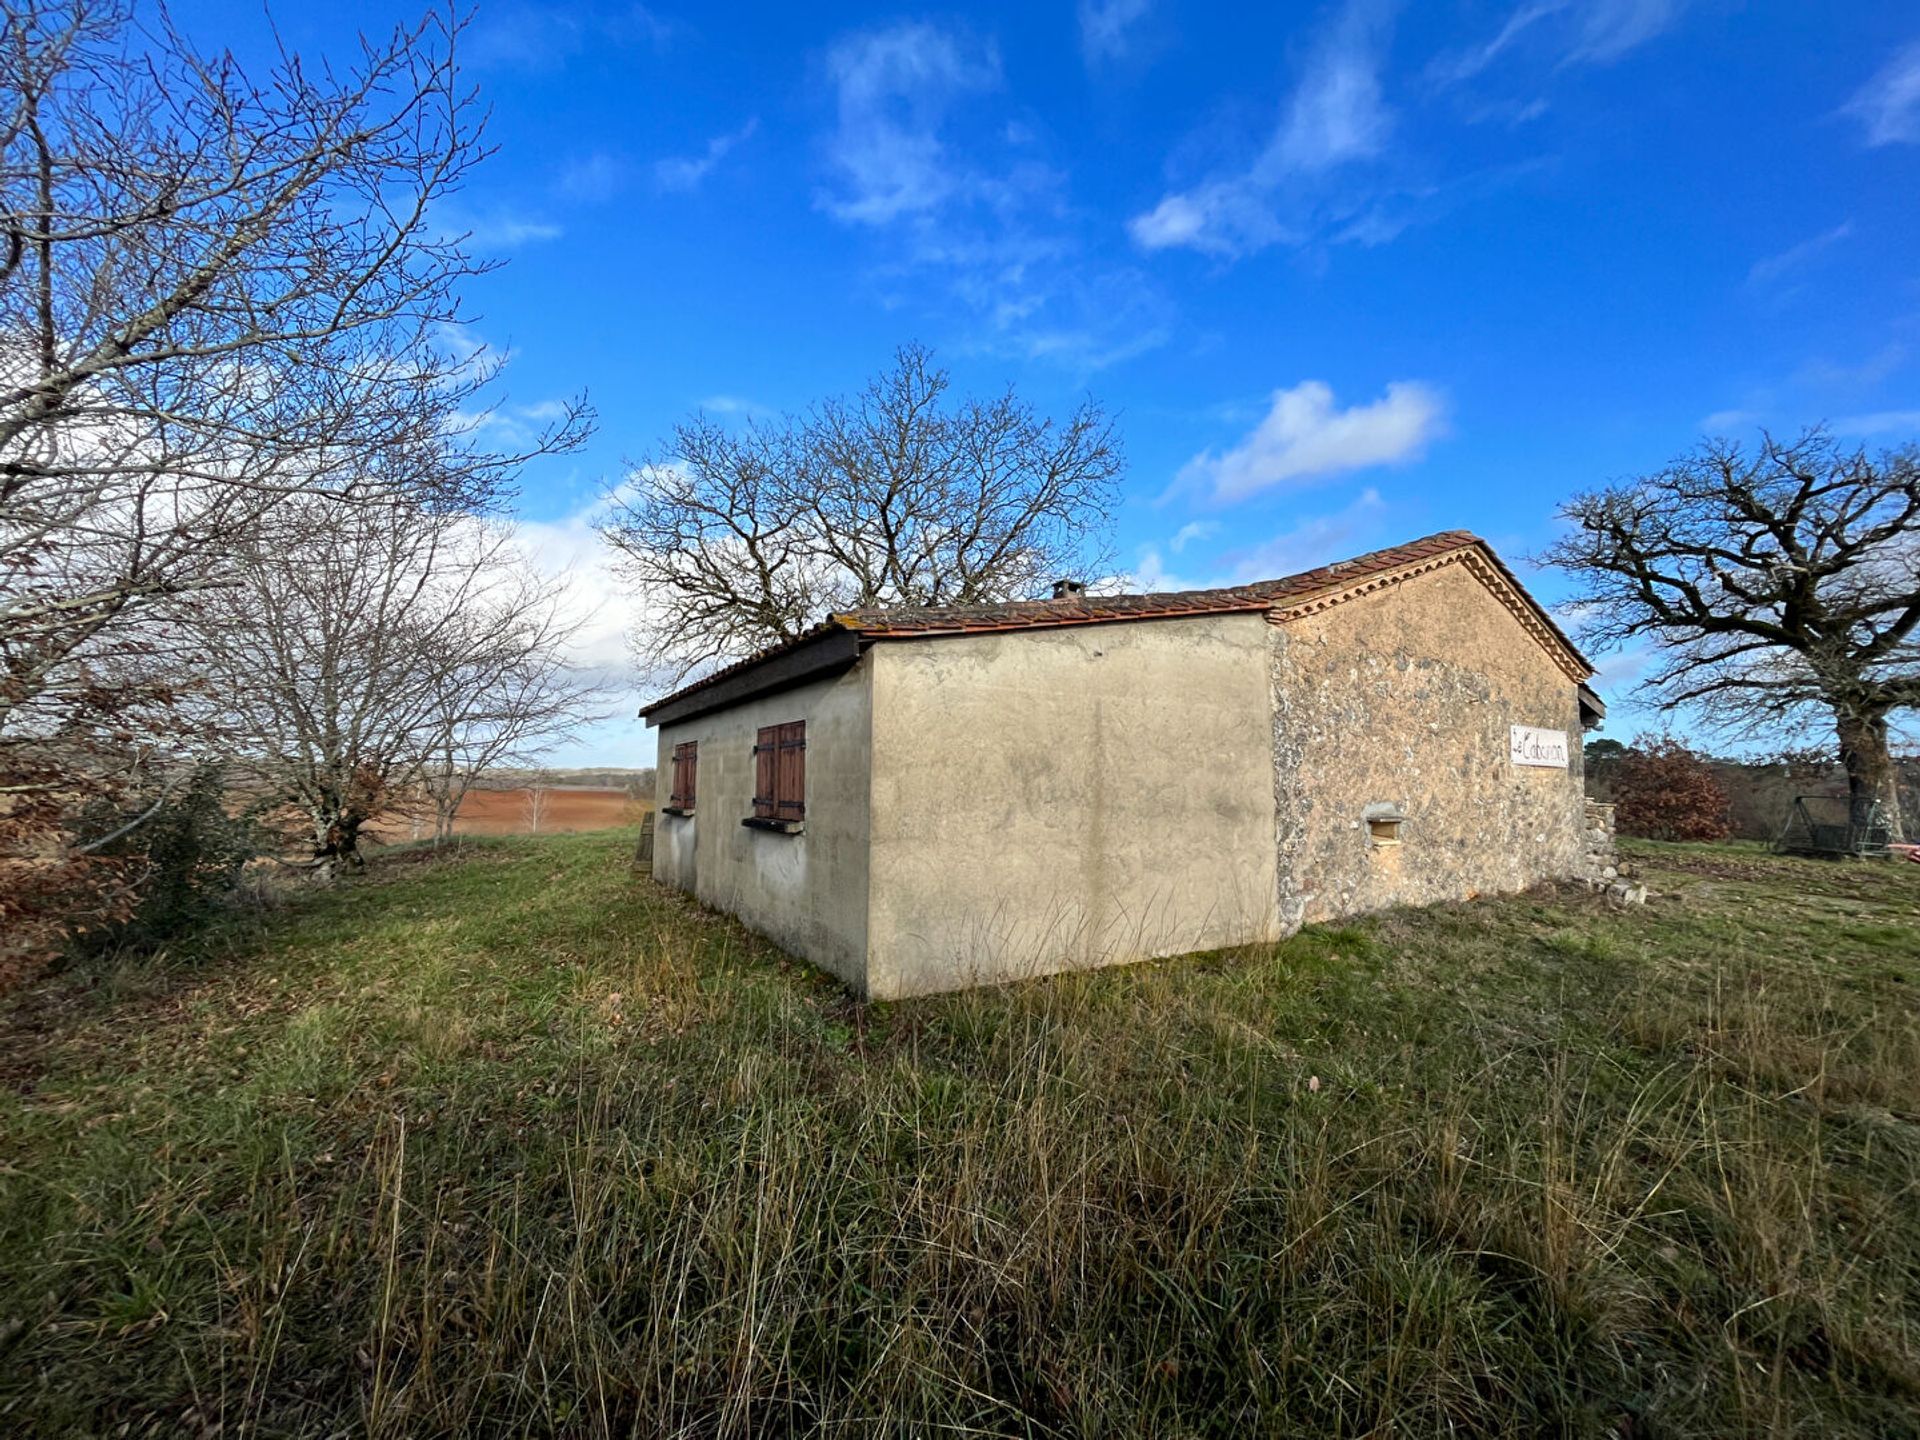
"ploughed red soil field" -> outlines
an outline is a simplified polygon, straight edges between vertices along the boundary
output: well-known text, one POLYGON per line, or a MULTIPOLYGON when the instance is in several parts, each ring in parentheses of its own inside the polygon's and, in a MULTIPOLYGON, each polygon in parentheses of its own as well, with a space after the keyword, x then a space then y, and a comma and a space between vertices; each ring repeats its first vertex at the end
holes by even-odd
MULTIPOLYGON (((548 787, 540 794, 536 827, 533 801, 527 788, 469 790, 456 817, 455 834, 492 835, 589 831, 638 824, 649 805, 634 799, 624 788, 548 787)), ((391 843, 432 835, 431 811, 420 816, 417 827, 398 815, 377 826, 381 839, 391 843)))

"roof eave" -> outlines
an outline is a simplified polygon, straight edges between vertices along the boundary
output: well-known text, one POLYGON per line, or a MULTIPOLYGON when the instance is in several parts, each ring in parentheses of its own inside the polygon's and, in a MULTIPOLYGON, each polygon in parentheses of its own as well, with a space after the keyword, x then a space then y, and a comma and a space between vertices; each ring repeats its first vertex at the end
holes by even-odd
POLYGON ((845 671, 857 661, 863 647, 860 633, 833 624, 800 637, 786 646, 691 685, 644 708, 638 713, 650 728, 677 723, 845 671))

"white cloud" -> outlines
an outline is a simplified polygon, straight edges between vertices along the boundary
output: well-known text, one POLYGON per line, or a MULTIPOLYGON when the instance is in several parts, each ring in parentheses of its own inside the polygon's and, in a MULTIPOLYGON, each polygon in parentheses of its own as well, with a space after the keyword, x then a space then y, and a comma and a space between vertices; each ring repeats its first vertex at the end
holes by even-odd
POLYGON ((517 249, 525 245, 557 239, 564 233, 559 225, 540 217, 505 206, 497 206, 479 211, 471 211, 462 206, 446 205, 437 210, 441 233, 450 239, 458 237, 475 250, 489 252, 517 249))
POLYGON ((1898 143, 1920 143, 1920 41, 1914 41, 1900 51, 1857 92, 1842 109, 1863 125, 1865 142, 1870 146, 1898 143))
POLYGON ((876 225, 941 206, 962 184, 961 172, 939 134, 952 104, 962 96, 995 88, 1001 79, 998 58, 993 50, 928 22, 905 22, 849 36, 835 45, 827 57, 827 71, 836 92, 838 125, 828 145, 829 159, 842 184, 838 192, 824 199, 825 208, 841 219, 876 225))
POLYGON ((1168 549, 1177 554, 1183 551, 1188 544, 1208 539, 1219 532, 1220 526, 1218 522, 1210 521, 1195 521, 1182 526, 1168 542, 1168 549))
POLYGON ((1514 11, 1495 35, 1485 42, 1458 53, 1437 58, 1429 68, 1429 73, 1444 83, 1458 83, 1474 78, 1510 49, 1527 32, 1540 22, 1565 10, 1570 0, 1530 0, 1514 11))
POLYGON ((1575 38, 1566 58, 1568 63, 1609 64, 1670 28, 1680 16, 1686 0, 1592 0, 1576 8, 1575 38))
POLYGON ((1384 37, 1362 9, 1354 8, 1323 49, 1300 84, 1268 154, 1263 156, 1256 174, 1277 181, 1297 172, 1315 172, 1379 154, 1392 127, 1392 117, 1383 100, 1379 76, 1384 37))
POLYGON ((1306 483, 1335 474, 1417 459, 1445 427, 1445 405, 1440 393, 1419 381, 1392 381, 1381 398, 1370 404, 1338 409, 1332 389, 1323 382, 1311 380, 1274 392, 1271 409, 1246 438, 1222 455, 1207 451, 1186 462, 1175 481, 1175 490, 1206 490, 1216 501, 1229 502, 1290 483, 1306 483))
POLYGON ((1428 67, 1428 75, 1440 85, 1456 85, 1475 79, 1501 59, 1528 49, 1543 62, 1550 56, 1558 67, 1611 64, 1672 27, 1683 13, 1688 0, 1526 0, 1512 11, 1499 30, 1483 43, 1438 56, 1428 67))
POLYGON ((594 528, 603 506, 598 502, 557 519, 543 521, 521 520, 514 525, 517 546, 541 575, 561 587, 563 617, 577 628, 568 646, 568 658, 575 666, 609 678, 623 679, 631 676, 632 664, 627 635, 631 616, 626 605, 618 600, 623 588, 613 569, 611 553, 594 528))
POLYGON ((1791 378, 1795 385, 1819 391, 1849 393, 1868 391, 1885 381, 1905 366, 1909 353, 1906 344, 1896 341, 1883 345, 1857 362, 1849 363, 1816 356, 1798 367, 1791 378))
POLYGON ((758 117, 751 117, 739 130, 712 137, 700 153, 693 156, 663 159, 655 163, 653 171, 656 186, 661 191, 670 193, 691 191, 699 186, 729 152, 753 136, 758 126, 758 117))
POLYGON ((1800 267, 1834 245, 1850 237, 1853 230, 1852 221, 1846 221, 1783 251, 1755 262, 1748 273, 1749 285, 1766 286, 1778 280, 1791 271, 1800 267))
POLYGON ((478 68, 517 69, 541 72, 559 69, 583 54, 607 48, 647 47, 657 52, 665 49, 680 26, 638 5, 504 3, 481 10, 463 45, 462 61, 478 68))
POLYGON ((1724 436, 1735 430, 1744 429, 1757 423, 1760 417, 1756 412, 1744 409, 1732 408, 1712 412, 1701 419, 1700 424, 1701 431, 1714 436, 1724 436))
POLYGON ((703 411, 719 414, 739 414, 750 418, 775 415, 774 409, 745 397, 721 393, 705 397, 698 404, 703 411))
POLYGON ((1387 37, 1386 10, 1372 0, 1352 0, 1317 45, 1268 143, 1249 167, 1212 177, 1188 189, 1167 194, 1150 210, 1134 217, 1127 226, 1134 241, 1148 251, 1182 246, 1218 255, 1241 255, 1277 242, 1301 239, 1300 225, 1282 219, 1278 208, 1283 199, 1290 209, 1313 205, 1315 198, 1307 182, 1382 154, 1393 127, 1393 114, 1385 102, 1379 76, 1387 37))
POLYGON ((1082 55, 1089 66, 1118 62, 1126 57, 1133 44, 1135 28, 1151 9, 1151 0, 1081 0, 1078 10, 1082 55))
MULTIPOLYGON (((1192 576, 1170 570, 1156 546, 1143 547, 1131 574, 1122 577, 1128 589, 1151 592, 1202 589, 1238 586, 1287 576, 1359 554, 1374 544, 1381 520, 1390 510, 1377 491, 1368 487, 1339 511, 1307 519, 1275 535, 1223 554, 1192 576)), ((1187 525, 1166 543, 1169 550, 1178 554, 1197 525, 1187 525)), ((1210 522, 1200 522, 1210 535, 1219 529, 1210 522)))
POLYGON ((1280 578, 1348 558, 1371 547, 1370 537, 1389 508, 1375 489, 1366 488, 1345 508, 1331 514, 1311 518, 1280 534, 1225 557, 1230 567, 1228 584, 1248 584, 1259 580, 1280 578))
POLYGON ((563 167, 554 184, 554 191, 563 198, 582 202, 597 203, 609 199, 625 185, 629 167, 619 158, 605 152, 595 152, 569 162, 563 167))
POLYGON ((1832 427, 1837 433, 1860 436, 1899 434, 1907 439, 1920 440, 1920 409, 1899 411, 1883 411, 1845 417, 1832 421, 1832 427))
POLYGON ((1085 253, 1063 174, 1046 163, 1045 138, 993 97, 1001 88, 999 61, 990 44, 938 25, 918 21, 855 33, 834 44, 825 63, 835 96, 836 122, 824 145, 833 181, 817 203, 837 220, 875 234, 890 253, 872 277, 883 304, 900 309, 921 303, 930 277, 940 299, 957 299, 976 321, 975 332, 946 341, 947 348, 1014 354, 1084 372, 1116 364, 1164 342, 1169 330, 1166 304, 1149 277, 1085 253))

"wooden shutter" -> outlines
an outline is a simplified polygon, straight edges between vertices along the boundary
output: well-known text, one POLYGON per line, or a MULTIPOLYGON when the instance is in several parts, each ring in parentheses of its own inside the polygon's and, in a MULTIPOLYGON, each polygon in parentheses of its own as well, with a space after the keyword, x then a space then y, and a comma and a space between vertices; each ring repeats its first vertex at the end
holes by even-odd
POLYGON ((805 721, 795 721, 779 727, 775 818, 796 821, 805 817, 805 760, 806 756, 805 721))
POLYGON ((755 787, 753 799, 754 818, 773 819, 776 813, 777 766, 781 726, 768 726, 758 730, 754 748, 755 764, 755 787))
POLYGON ((672 758, 673 765, 670 804, 673 808, 688 810, 695 808, 697 783, 697 742, 685 742, 675 747, 672 758))
POLYGON ((753 813, 755 818, 799 822, 805 815, 805 721, 795 721, 758 729, 755 747, 756 775, 753 813))

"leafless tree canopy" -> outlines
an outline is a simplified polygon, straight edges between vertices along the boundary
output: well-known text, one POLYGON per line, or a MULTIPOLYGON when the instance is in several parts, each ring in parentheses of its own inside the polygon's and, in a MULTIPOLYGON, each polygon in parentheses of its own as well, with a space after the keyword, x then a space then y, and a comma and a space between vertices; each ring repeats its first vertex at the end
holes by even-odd
POLYGON ((1581 582, 1574 603, 1589 614, 1585 632, 1603 646, 1650 640, 1662 659, 1644 687, 1667 708, 1694 707, 1725 728, 1758 732, 1820 715, 1834 726, 1857 808, 1886 797, 1893 773, 1888 746, 1888 716, 1920 702, 1920 452, 1910 447, 1872 456, 1814 430, 1789 443, 1765 437, 1754 451, 1717 441, 1652 475, 1574 498, 1562 511, 1577 527, 1545 555, 1581 582))
POLYGON ((867 605, 930 605, 992 601, 1035 595, 1054 577, 1102 574, 1110 565, 1111 513, 1124 460, 1112 424, 1092 401, 1061 421, 1043 418, 1011 391, 989 400, 952 397, 948 375, 924 348, 909 346, 857 396, 823 401, 806 414, 729 430, 700 415, 678 425, 666 454, 637 468, 629 487, 615 492, 603 536, 620 553, 624 575, 661 610, 640 640, 645 658, 679 676, 797 635, 837 610, 867 605))
MULTIPOLYGON (((284 495, 322 491, 350 497, 398 493, 453 507, 487 503, 521 457, 488 453, 466 420, 493 368, 443 343, 460 316, 457 285, 481 268, 430 215, 482 156, 479 113, 455 74, 456 21, 440 14, 364 48, 349 72, 314 71, 288 54, 266 76, 248 77, 229 56, 198 53, 157 10, 140 26, 118 0, 8 3, 0 7, 0 741, 36 737, 152 696, 136 684, 169 642, 178 597, 223 581, 225 555, 284 495)), ((571 414, 533 448, 562 447, 578 437, 582 417, 571 414)))
POLYGON ((557 588, 535 576, 515 553, 509 531, 460 514, 413 504, 342 506, 324 498, 300 497, 280 506, 237 555, 238 586, 208 591, 195 601, 197 626, 223 727, 262 807, 289 804, 301 812, 316 858, 357 864, 361 829, 427 781, 445 788, 453 810, 477 767, 528 758, 589 716, 595 693, 564 664, 563 648, 571 632, 560 616, 557 588))

